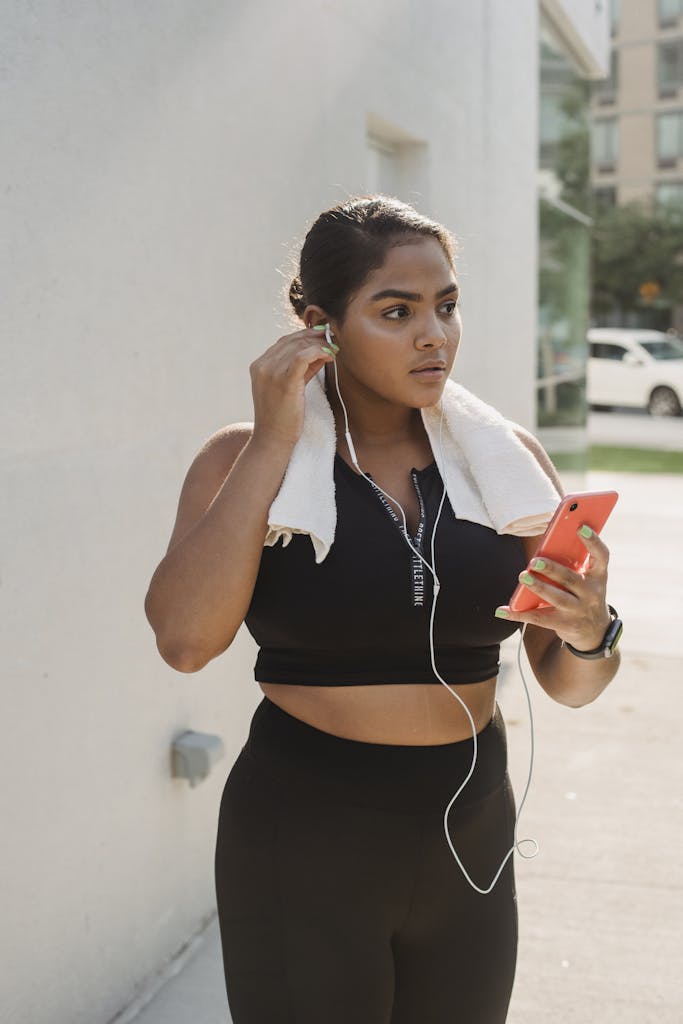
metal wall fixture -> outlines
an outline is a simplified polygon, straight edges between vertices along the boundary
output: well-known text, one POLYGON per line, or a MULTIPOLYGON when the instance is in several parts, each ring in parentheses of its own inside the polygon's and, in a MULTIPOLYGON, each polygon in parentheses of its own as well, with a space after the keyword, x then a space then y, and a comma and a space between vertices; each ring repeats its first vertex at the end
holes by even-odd
POLYGON ((212 768, 224 755, 224 746, 221 737, 214 735, 187 730, 173 740, 171 748, 171 775, 175 778, 187 779, 193 788, 208 776, 212 768))

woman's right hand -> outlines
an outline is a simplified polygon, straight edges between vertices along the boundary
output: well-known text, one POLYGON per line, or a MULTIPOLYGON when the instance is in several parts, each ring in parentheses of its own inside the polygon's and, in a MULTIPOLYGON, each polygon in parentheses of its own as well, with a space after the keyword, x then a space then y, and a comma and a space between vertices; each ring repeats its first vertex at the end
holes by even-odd
POLYGON ((326 362, 331 362, 334 357, 321 349, 326 345, 326 337, 323 331, 305 328, 279 339, 250 365, 254 411, 254 440, 276 442, 294 447, 303 432, 305 402, 305 387, 326 362))

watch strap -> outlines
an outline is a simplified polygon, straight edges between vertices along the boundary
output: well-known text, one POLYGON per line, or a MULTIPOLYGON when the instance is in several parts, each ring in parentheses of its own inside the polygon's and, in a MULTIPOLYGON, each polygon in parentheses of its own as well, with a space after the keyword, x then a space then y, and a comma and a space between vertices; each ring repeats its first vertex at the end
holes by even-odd
POLYGON ((611 657, 620 639, 623 632, 623 624, 616 611, 610 604, 608 606, 612 620, 607 628, 606 632, 600 645, 592 650, 586 651, 581 651, 572 646, 569 642, 564 641, 564 646, 574 655, 580 658, 591 660, 611 657))

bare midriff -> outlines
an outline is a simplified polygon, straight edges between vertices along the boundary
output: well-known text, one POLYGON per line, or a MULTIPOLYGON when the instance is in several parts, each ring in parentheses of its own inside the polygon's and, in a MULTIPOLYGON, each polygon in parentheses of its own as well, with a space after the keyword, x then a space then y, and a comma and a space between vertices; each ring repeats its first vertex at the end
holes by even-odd
MULTIPOLYGON (((451 743, 471 737, 472 729, 468 716, 461 704, 443 684, 391 684, 351 686, 319 686, 258 682, 265 696, 289 714, 321 730, 343 738, 365 742, 405 745, 433 745, 451 743)), ((496 676, 482 682, 451 686, 470 710, 477 732, 488 726, 495 709, 496 676)))

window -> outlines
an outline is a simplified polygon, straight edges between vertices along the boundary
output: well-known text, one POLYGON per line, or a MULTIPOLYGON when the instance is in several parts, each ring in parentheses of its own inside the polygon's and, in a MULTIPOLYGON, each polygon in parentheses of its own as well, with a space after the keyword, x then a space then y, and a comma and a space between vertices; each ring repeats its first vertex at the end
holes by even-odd
POLYGON ((660 98, 676 96, 679 86, 683 84, 683 39, 658 44, 658 89, 660 98))
POLYGON ((598 104, 603 105, 611 104, 615 102, 618 88, 618 74, 619 52, 615 49, 611 50, 609 75, 606 79, 597 81, 594 85, 594 96, 598 104))
POLYGON ((681 15, 683 6, 682 0, 658 0, 658 22, 660 28, 676 26, 681 15))
POLYGON ((593 125, 592 139, 593 161, 594 166, 600 171, 613 171, 616 165, 617 157, 617 123, 616 118, 596 120, 593 125))
POLYGON ((654 359, 658 360, 683 359, 683 341, 678 337, 672 336, 671 338, 654 341, 645 340, 639 341, 640 346, 648 352, 654 359))
POLYGON ((659 206, 683 206, 683 182, 667 182, 656 185, 656 201, 659 206))
POLYGON ((395 196, 414 205, 426 202, 428 189, 428 153, 426 144, 397 125, 388 122, 368 111, 366 126, 366 161, 361 190, 370 193, 382 193, 395 196))
POLYGON ((612 343, 600 342, 593 342, 590 346, 590 354, 591 358, 605 359, 615 361, 621 361, 628 350, 626 347, 612 343))
POLYGON ((613 186, 602 186, 594 189, 593 195, 596 210, 602 211, 610 209, 616 205, 617 195, 617 189, 613 186))
POLYGON ((620 19, 620 0, 610 0, 610 27, 611 35, 615 36, 618 31, 620 19))
POLYGON ((683 155, 683 111, 676 111, 668 113, 657 115, 656 130, 657 138, 656 143, 657 155, 659 166, 675 166, 679 156, 683 155))
POLYGON ((399 189, 399 172, 400 152, 398 144, 368 135, 367 140, 367 187, 369 192, 375 192, 390 195, 395 195, 399 189))
MULTIPOLYGON (((591 210, 593 205, 590 184, 590 85, 582 75, 565 39, 545 17, 542 3, 539 38, 540 84, 539 253, 536 389, 537 397, 537 426, 553 430, 559 427, 586 427, 586 331, 588 327, 591 210)), ((585 446, 583 431, 578 431, 572 442, 574 465, 583 466, 585 446)))

